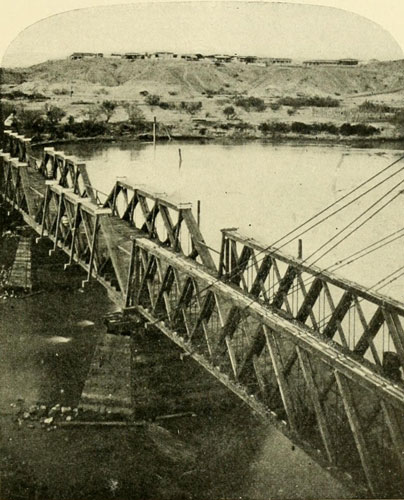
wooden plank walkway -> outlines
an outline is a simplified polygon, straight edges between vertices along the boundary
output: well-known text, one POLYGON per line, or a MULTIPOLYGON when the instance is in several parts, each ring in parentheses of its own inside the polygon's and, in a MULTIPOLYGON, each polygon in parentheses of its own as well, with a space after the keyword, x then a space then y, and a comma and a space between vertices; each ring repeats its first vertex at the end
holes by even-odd
POLYGON ((82 394, 79 406, 82 410, 103 413, 124 415, 128 416, 132 415, 131 386, 130 378, 131 370, 130 361, 131 357, 130 350, 130 337, 121 337, 110 334, 103 334, 95 350, 89 371, 82 394))
POLYGON ((32 290, 31 261, 31 238, 21 236, 19 242, 13 266, 12 267, 8 284, 8 288, 18 290, 26 290, 24 291, 32 290))

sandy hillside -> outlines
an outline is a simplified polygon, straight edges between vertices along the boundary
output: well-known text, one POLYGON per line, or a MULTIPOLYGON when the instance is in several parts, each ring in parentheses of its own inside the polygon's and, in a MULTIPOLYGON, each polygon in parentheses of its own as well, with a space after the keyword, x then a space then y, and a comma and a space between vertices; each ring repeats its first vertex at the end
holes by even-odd
POLYGON ((4 70, 2 79, 5 86, 12 84, 18 86, 22 89, 46 92, 54 87, 74 85, 80 87, 106 87, 110 93, 122 98, 141 91, 158 92, 161 96, 176 95, 183 97, 192 97, 211 92, 224 94, 243 93, 264 97, 273 97, 300 93, 311 95, 336 95, 347 96, 367 93, 372 94, 389 92, 404 89, 404 61, 379 62, 353 67, 325 67, 275 66, 265 67, 235 63, 225 64, 218 66, 209 62, 161 61, 137 61, 133 62, 106 58, 101 60, 76 61, 64 60, 50 61, 19 70, 4 70))

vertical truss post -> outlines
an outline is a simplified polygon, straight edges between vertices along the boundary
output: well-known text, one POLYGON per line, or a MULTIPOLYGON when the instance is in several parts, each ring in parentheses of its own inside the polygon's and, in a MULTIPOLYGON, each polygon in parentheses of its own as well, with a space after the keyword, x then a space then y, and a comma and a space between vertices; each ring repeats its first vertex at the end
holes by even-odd
POLYGON ((65 270, 73 264, 74 257, 75 245, 77 237, 77 233, 79 228, 80 212, 80 202, 76 203, 76 207, 73 225, 72 236, 71 246, 70 249, 69 262, 64 265, 64 270, 65 270))
POLYGON ((57 181, 51 180, 47 180, 45 181, 46 187, 45 196, 43 206, 42 218, 41 223, 41 229, 40 236, 36 238, 36 243, 37 243, 44 237, 45 227, 46 216, 49 204, 50 196, 50 187, 54 185, 57 185, 57 181))
POLYGON ((68 191, 71 192, 72 190, 68 188, 61 188, 58 186, 57 187, 53 188, 59 192, 59 199, 57 216, 55 232, 55 237, 54 244, 53 248, 49 250, 49 256, 50 256, 56 251, 58 244, 58 239, 60 230, 60 226, 62 214, 64 199, 64 193, 68 191))
POLYGON ((136 248, 136 240, 134 237, 132 240, 131 252, 129 264, 128 276, 125 294, 125 307, 129 307, 130 306, 132 286, 132 280, 135 268, 136 248))
POLYGON ((101 215, 110 215, 112 211, 108 208, 99 208, 94 211, 94 215, 95 219, 94 224, 94 228, 92 236, 91 246, 90 253, 90 259, 88 267, 87 279, 82 281, 82 287, 84 287, 86 283, 88 283, 91 279, 94 262, 96 247, 97 236, 100 225, 99 220, 101 215))
POLYGON ((96 244, 96 240, 98 231, 99 221, 99 215, 96 210, 95 217, 94 228, 92 238, 90 253, 90 259, 88 267, 87 279, 82 281, 82 287, 84 287, 86 283, 88 283, 89 282, 91 278, 94 261, 94 256, 96 244))

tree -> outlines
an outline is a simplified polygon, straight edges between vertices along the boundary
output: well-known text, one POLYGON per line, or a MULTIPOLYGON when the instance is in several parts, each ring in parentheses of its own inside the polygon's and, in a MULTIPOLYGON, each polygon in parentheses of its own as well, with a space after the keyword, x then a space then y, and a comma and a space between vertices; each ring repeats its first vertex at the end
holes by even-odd
POLYGON ((49 123, 52 127, 56 126, 62 119, 66 114, 62 109, 56 106, 51 105, 47 110, 46 113, 47 119, 49 123))
POLYGON ((223 109, 223 113, 224 113, 227 119, 231 119, 235 117, 235 110, 233 106, 227 106, 227 107, 223 109))
POLYGON ((101 109, 102 113, 106 115, 106 123, 108 123, 111 117, 112 117, 117 106, 117 103, 113 101, 108 100, 104 100, 100 106, 100 111, 101 109))
POLYGON ((125 109, 128 115, 128 121, 133 125, 139 127, 143 126, 145 123, 145 117, 143 111, 136 105, 132 103, 127 103, 125 107, 125 109))

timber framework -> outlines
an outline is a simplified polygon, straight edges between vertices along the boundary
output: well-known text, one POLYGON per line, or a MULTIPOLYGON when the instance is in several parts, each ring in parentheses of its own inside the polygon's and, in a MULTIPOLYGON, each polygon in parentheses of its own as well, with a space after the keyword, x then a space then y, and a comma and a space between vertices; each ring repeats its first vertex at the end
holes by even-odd
POLYGON ((40 238, 49 238, 53 244, 51 251, 64 251, 67 255, 67 266, 78 264, 87 272, 83 287, 89 280, 98 280, 121 309, 122 322, 134 330, 146 324, 166 335, 264 418, 270 420, 328 469, 352 475, 355 483, 362 483, 371 495, 397 496, 404 493, 404 386, 396 371, 390 370, 386 361, 393 356, 404 370, 403 304, 318 268, 242 235, 235 229, 223 229, 220 257, 215 260, 200 231, 190 204, 177 202, 118 179, 108 195, 92 188, 85 163, 52 148, 44 148, 40 158, 34 156, 29 139, 6 130, 0 157, 0 195, 10 208, 18 210, 40 238))

